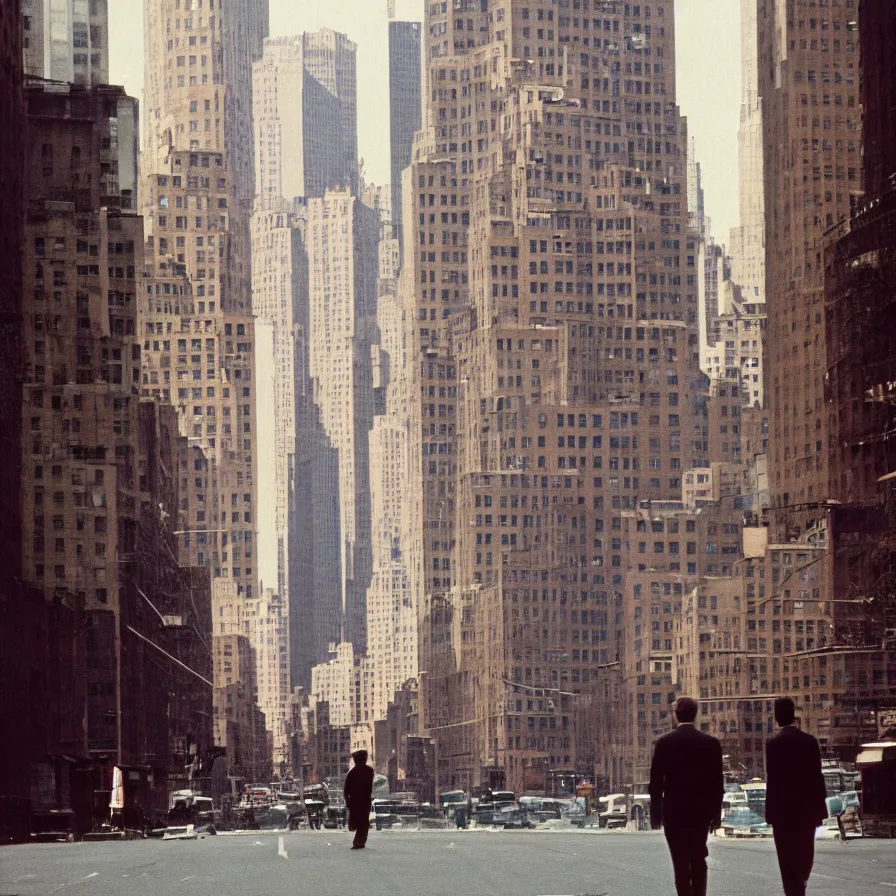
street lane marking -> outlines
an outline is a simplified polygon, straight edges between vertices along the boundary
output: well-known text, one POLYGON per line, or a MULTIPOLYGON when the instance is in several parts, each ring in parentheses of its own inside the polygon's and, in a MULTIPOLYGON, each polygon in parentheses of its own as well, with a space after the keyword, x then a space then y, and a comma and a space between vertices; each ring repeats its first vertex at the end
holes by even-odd
POLYGON ((62 884, 49 891, 49 893, 55 893, 68 887, 83 883, 95 877, 99 876, 99 872, 93 872, 82 878, 66 884, 62 884))
POLYGON ((284 840, 283 836, 279 836, 278 849, 278 855, 283 857, 284 859, 288 859, 288 855, 284 844, 284 840))

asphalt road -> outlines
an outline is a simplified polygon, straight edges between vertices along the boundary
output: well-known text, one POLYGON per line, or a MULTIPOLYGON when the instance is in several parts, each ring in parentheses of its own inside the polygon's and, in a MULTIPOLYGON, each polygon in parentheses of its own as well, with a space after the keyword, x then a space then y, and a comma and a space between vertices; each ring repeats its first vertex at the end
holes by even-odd
MULTIPOLYGON (((673 891, 670 865, 663 836, 649 833, 453 832, 425 833, 372 832, 367 851, 352 852, 347 832, 300 832, 296 833, 208 837, 197 841, 102 843, 0 847, 0 896, 178 896, 278 896, 283 893, 316 896, 580 896, 669 896, 673 891)), ((809 893, 813 896, 885 896, 896 893, 896 841, 854 841, 845 846, 836 841, 820 843, 809 893)), ((772 842, 716 841, 711 844, 709 893, 724 896, 758 896, 781 893, 772 842)))

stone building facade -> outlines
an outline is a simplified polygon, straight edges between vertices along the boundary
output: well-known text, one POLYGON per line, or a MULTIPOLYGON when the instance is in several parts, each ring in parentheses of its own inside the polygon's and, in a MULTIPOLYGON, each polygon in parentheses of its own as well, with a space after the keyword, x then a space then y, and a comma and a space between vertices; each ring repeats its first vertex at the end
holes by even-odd
POLYGON ((583 4, 577 9, 532 2, 500 2, 455 15, 430 6, 425 24, 429 100, 405 196, 405 263, 403 280, 413 396, 411 466, 419 491, 411 566, 421 585, 421 704, 424 729, 440 739, 441 785, 471 788, 500 769, 514 790, 557 769, 593 774, 596 756, 580 732, 584 707, 620 660, 625 572, 622 548, 623 514, 647 500, 680 499, 684 472, 704 461, 706 436, 700 398, 696 240, 689 235, 684 130, 674 99, 674 16, 670 5, 583 4))
POLYGON ((254 601, 248 601, 238 593, 236 582, 222 578, 214 580, 212 598, 214 681, 214 724, 215 744, 226 749, 228 775, 248 783, 268 780, 272 771, 272 744, 264 715, 258 704, 258 662, 254 640, 252 611, 254 601))
POLYGON ((30 76, 71 83, 81 86, 103 85, 109 83, 109 47, 108 0, 93 0, 89 3, 73 3, 68 0, 20 0, 25 74, 30 76))
POLYGON ((326 28, 318 32, 266 39, 262 58, 253 67, 255 113, 256 205, 261 208, 276 207, 285 199, 289 202, 298 197, 322 198, 328 188, 345 188, 357 196, 359 185, 357 123, 357 46, 343 34, 326 28))
POLYGON ((730 246, 733 281, 741 287, 744 302, 750 304, 764 304, 766 291, 765 274, 766 255, 765 236, 765 207, 763 145, 763 102, 760 94, 757 50, 758 38, 757 0, 741 0, 741 80, 742 96, 738 136, 739 206, 739 225, 730 232, 730 246))
MULTIPOLYGON (((762 103, 767 262, 766 271, 766 298, 769 320, 766 388, 770 414, 770 481, 776 525, 787 527, 790 517, 828 497, 831 423, 823 392, 826 352, 824 322, 824 233, 849 216, 861 188, 861 109, 858 35, 853 25, 857 14, 856 0, 845 0, 836 7, 814 8, 802 2, 787 8, 774 0, 759 0, 757 7, 759 92, 762 103)), ((794 518, 790 528, 805 528, 808 524, 794 518)))
POLYGON ((389 21, 389 63, 391 194, 392 221, 397 233, 401 231, 403 208, 402 189, 403 173, 412 161, 414 139, 422 124, 422 67, 421 52, 423 40, 422 22, 389 21))
POLYGON ((321 428, 338 454, 339 488, 339 543, 341 576, 341 638, 363 654, 366 640, 366 596, 371 574, 371 524, 369 451, 369 433, 373 423, 373 346, 376 342, 376 310, 378 269, 379 213, 346 191, 328 191, 322 199, 309 199, 306 239, 310 299, 308 357, 313 402, 319 410, 321 428))
POLYGON ((169 782, 187 782, 188 744, 206 758, 212 745, 208 711, 211 702, 210 613, 208 586, 177 556, 174 530, 178 519, 178 458, 185 447, 170 407, 139 399, 141 348, 137 331, 139 273, 142 269, 142 219, 135 213, 137 144, 136 103, 117 87, 85 87, 35 80, 26 85, 29 151, 26 193, 24 295, 28 296, 22 331, 25 365, 23 420, 23 511, 31 523, 23 544, 23 577, 43 591, 46 600, 69 609, 87 632, 81 649, 76 641, 68 688, 70 700, 58 707, 52 723, 62 730, 81 731, 68 745, 68 755, 87 762, 84 771, 95 790, 109 789, 113 765, 132 765, 151 770, 152 790, 143 796, 144 810, 165 809, 169 782))
MULTIPOLYGON (((192 448, 183 473, 190 493, 181 498, 185 519, 178 536, 180 555, 208 569, 214 592, 234 584, 238 597, 248 601, 259 597, 257 525, 257 458, 255 442, 254 322, 250 306, 251 260, 249 226, 254 190, 251 65, 260 57, 268 25, 267 0, 239 0, 219 10, 165 0, 144 5, 145 89, 140 205, 144 215, 146 244, 140 323, 144 354, 143 392, 170 403, 177 410, 180 430, 192 448)), ((229 773, 239 774, 237 767, 256 768, 258 707, 251 644, 240 644, 239 675, 248 676, 228 687, 216 679, 216 713, 224 712, 224 687, 230 700, 250 701, 217 720, 216 735, 227 737, 229 773)))

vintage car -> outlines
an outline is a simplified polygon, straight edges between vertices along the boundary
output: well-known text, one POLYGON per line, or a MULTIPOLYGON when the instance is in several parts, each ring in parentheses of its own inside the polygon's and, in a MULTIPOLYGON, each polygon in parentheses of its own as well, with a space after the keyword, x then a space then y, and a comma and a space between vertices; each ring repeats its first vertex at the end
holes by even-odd
POLYGON ((769 836, 771 830, 764 818, 747 806, 734 806, 723 816, 721 829, 726 836, 733 837, 769 836))

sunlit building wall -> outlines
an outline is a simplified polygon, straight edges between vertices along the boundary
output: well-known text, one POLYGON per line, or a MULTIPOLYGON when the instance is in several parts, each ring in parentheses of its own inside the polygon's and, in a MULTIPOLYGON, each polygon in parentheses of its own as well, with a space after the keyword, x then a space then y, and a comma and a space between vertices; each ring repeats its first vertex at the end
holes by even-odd
POLYGON ((109 67, 108 0, 21 0, 22 10, 23 45, 26 75, 67 82, 83 86, 107 84, 109 80, 109 67))

